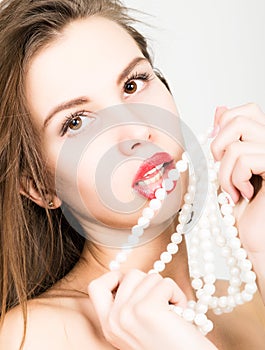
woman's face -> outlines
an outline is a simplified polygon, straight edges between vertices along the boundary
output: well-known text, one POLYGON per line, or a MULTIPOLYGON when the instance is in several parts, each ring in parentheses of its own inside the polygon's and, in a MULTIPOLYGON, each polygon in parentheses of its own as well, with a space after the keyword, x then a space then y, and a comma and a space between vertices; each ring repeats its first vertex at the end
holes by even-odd
MULTIPOLYGON (((181 158, 182 148, 159 126, 154 125, 147 107, 135 103, 151 105, 162 108, 177 116, 177 111, 171 95, 154 72, 149 62, 144 57, 136 43, 125 30, 112 21, 97 16, 89 19, 72 22, 54 42, 44 48, 31 60, 26 77, 26 94, 33 121, 41 134, 47 163, 61 185, 57 192, 61 200, 71 207, 83 225, 92 217, 107 225, 121 227, 129 227, 134 225, 142 210, 154 196, 155 189, 160 185, 162 180, 159 166, 172 160, 176 161, 181 158), (114 210, 101 196, 110 191, 117 202, 126 205, 133 202, 138 198, 142 199, 141 205, 126 213, 122 210, 114 210), (103 161, 114 159, 110 166, 108 161, 102 168, 103 161)), ((171 215, 177 208, 173 206, 171 215)))

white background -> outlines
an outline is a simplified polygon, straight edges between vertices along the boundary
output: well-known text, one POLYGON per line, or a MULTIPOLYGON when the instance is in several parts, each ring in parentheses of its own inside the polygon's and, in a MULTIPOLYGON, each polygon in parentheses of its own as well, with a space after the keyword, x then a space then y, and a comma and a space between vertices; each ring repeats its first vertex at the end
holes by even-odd
POLYGON ((154 52, 155 66, 161 69, 169 82, 183 120, 196 132, 203 132, 212 122, 216 106, 224 105, 230 107, 256 101, 265 111, 265 0, 155 0, 123 0, 126 5, 143 11, 153 16, 139 15, 136 16, 154 27, 140 26, 141 30, 147 34, 154 52))
MULTIPOLYGON (((257 102, 265 112, 265 0, 176 0, 123 0, 126 5, 143 11, 151 16, 135 14, 136 16, 153 27, 141 25, 137 27, 148 37, 154 56, 155 66, 162 71, 169 82, 182 118, 196 134, 203 133, 213 122, 214 113, 217 106, 233 107, 250 102, 257 102)), ((217 273, 220 278, 227 278, 227 270, 224 266, 224 262, 216 250, 217 264, 217 273)))

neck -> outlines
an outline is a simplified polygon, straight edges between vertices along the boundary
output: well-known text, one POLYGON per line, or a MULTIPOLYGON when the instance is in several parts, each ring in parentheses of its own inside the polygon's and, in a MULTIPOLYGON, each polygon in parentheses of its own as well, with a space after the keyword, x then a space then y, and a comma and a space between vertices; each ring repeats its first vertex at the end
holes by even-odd
MULTIPOLYGON (((111 248, 87 241, 85 244, 80 261, 70 273, 71 278, 66 278, 66 283, 69 284, 77 290, 86 291, 87 289, 87 285, 94 279, 109 271, 109 264, 111 260, 115 259, 116 254, 119 252, 119 249, 111 248)), ((158 260, 161 253, 166 250, 167 245, 170 241, 170 237, 175 227, 175 222, 172 222, 164 231, 164 232, 152 240, 145 244, 132 249, 126 262, 121 265, 121 270, 124 274, 131 269, 138 269, 147 273, 152 268, 154 261, 158 260)), ((178 253, 174 255, 172 260, 166 267, 162 274, 163 277, 170 277, 176 282, 186 295, 188 299, 194 299, 194 294, 190 282, 186 245, 185 240, 183 240, 179 247, 178 253)))

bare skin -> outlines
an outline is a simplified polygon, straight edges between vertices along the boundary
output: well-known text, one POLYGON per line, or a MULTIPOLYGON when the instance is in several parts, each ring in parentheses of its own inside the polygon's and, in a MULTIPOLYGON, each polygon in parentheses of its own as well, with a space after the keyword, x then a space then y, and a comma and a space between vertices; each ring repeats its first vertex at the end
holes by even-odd
MULTIPOLYGON (((154 302, 155 309, 148 308, 148 298, 143 298, 142 308, 146 321, 140 317, 131 321, 143 330, 148 321, 152 331, 142 335, 133 327, 112 341, 107 341, 109 320, 102 320, 102 316, 109 308, 100 310, 100 306, 104 304, 111 291, 118 292, 120 298, 130 291, 130 286, 135 286, 135 280, 146 282, 146 276, 141 271, 147 272, 168 243, 172 227, 150 242, 134 250, 122 268, 122 275, 106 275, 109 261, 114 257, 115 252, 109 248, 85 246, 81 259, 70 273, 42 296, 28 303, 28 318, 26 339, 24 349, 110 349, 157 349, 158 344, 163 344, 167 350, 197 349, 214 350, 214 346, 197 332, 193 327, 169 311, 164 313, 164 303, 154 302), (97 297, 92 290, 93 280, 100 278, 103 295, 97 304, 97 297), (170 332, 171 347, 164 344, 168 339, 166 331, 172 326, 178 333, 170 332), (139 347, 137 340, 149 345, 139 347), (89 295, 86 290, 90 284, 89 295), (123 344, 115 347, 114 343, 123 344), (176 320, 178 327, 174 328, 176 320)), ((116 84, 118 74, 136 57, 142 57, 138 47, 125 32, 112 23, 103 19, 95 19, 73 24, 69 27, 59 41, 44 50, 34 59, 29 69, 26 90, 34 122, 41 132, 45 118, 52 107, 63 100, 86 95, 90 97, 81 110, 95 110, 108 107, 117 103, 138 102, 151 103, 177 114, 172 97, 157 77, 153 76, 148 83, 136 80, 138 89, 136 94, 128 96, 124 92, 124 82, 116 84), (103 44, 98 53, 98 39, 101 35, 103 44), (71 55, 72 52, 79 52, 82 46, 82 55, 71 55), (72 72, 69 67, 75 68, 72 72)), ((216 324, 214 331, 209 335, 209 339, 221 350, 250 349, 263 350, 265 341, 265 324, 264 307, 258 294, 254 301, 238 308, 235 312, 221 316, 210 315, 216 324)), ((181 243, 179 252, 165 270, 163 276, 171 278, 171 282, 161 279, 157 282, 166 283, 160 291, 172 292, 165 301, 184 302, 183 295, 188 299, 195 298, 190 283, 185 243, 181 243)), ((111 218, 118 228, 123 227, 125 236, 140 214, 129 216, 125 226, 123 215, 111 216, 99 203, 90 181, 83 181, 82 172, 80 178, 80 191, 90 196, 84 197, 93 214, 105 223, 111 218)), ((64 139, 70 135, 60 136, 59 129, 67 111, 56 115, 49 123, 42 135, 44 148, 50 168, 54 168, 64 139)), ((8 313, 0 336, 0 347, 8 350, 18 349, 23 335, 23 322, 20 307, 16 307, 8 313)), ((108 134, 105 141, 110 148, 114 137, 124 135, 126 139, 135 139, 146 140, 147 130, 140 127, 120 130, 114 135, 108 134)), ((180 150, 175 148, 164 135, 148 130, 148 137, 171 154, 176 162, 180 156, 180 150)), ((126 178, 132 173, 130 168, 124 168, 119 184, 129 199, 132 189, 127 187, 126 178)), ((214 147, 214 154, 218 160, 223 160, 221 151, 224 147, 220 132, 214 147)), ((81 223, 93 233, 101 232, 102 227, 88 221, 85 226, 82 216, 81 223)), ((96 143, 94 144, 89 159, 93 167, 99 156, 96 143)), ((153 72, 149 64, 141 61, 133 70, 153 72)), ((27 195, 40 206, 46 206, 33 190, 27 195)), ((252 212, 241 209, 238 224, 240 225, 244 212, 249 222, 253 221, 252 212)), ((246 244, 245 248, 251 248, 244 229, 248 225, 242 223, 243 231, 246 244)), ((56 206, 60 206, 62 200, 56 196, 53 200, 56 206)), ((225 113, 217 118, 217 125, 221 120, 224 126, 225 113)), ((257 207, 264 197, 261 193, 256 199, 257 207)), ((224 180, 222 186, 229 192, 229 184, 224 180)), ((240 187, 240 182, 234 181, 233 190, 240 187)), ((226 282, 220 282, 218 287, 223 290, 226 282)), ((256 259, 255 249, 248 249, 256 259)), ((73 107, 67 114, 77 112, 73 107)), ((228 115, 233 116, 238 114, 234 111, 228 115)), ((255 266, 258 271, 261 265, 257 263, 255 266)), ((139 282, 142 292, 144 287, 139 282)), ((65 175, 61 169, 61 176, 65 175)), ((114 301, 118 294, 114 294, 114 301)), ((137 146, 141 147, 141 141, 137 146)))

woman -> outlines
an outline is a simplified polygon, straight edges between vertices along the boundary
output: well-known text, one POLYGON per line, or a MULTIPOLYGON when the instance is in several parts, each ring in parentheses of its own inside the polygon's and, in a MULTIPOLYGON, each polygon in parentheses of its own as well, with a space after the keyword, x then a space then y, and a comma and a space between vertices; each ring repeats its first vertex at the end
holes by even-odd
MULTIPOLYGON (((109 262, 115 258, 116 250, 105 242, 106 236, 114 239, 127 236, 141 213, 143 206, 147 208, 156 190, 145 181, 151 179, 155 184, 162 181, 162 173, 154 181, 150 164, 171 164, 181 159, 183 149, 175 140, 149 121, 147 115, 138 113, 143 120, 134 120, 135 114, 133 104, 148 104, 176 116, 177 110, 165 80, 153 69, 144 38, 131 26, 132 22, 119 2, 102 0, 13 1, 1 2, 1 44, 3 54, 1 68, 1 203, 1 315, 3 323, 1 331, 1 348, 8 349, 45 349, 49 347, 55 349, 89 348, 98 349, 161 349, 186 349, 196 345, 196 349, 215 349, 214 345, 192 326, 169 310, 169 303, 186 307, 186 298, 195 299, 189 277, 185 241, 179 245, 179 252, 165 268, 163 276, 146 274, 153 262, 166 247, 174 224, 172 217, 183 203, 183 194, 175 183, 166 200, 167 208, 156 216, 152 228, 145 233, 155 232, 155 236, 133 250, 119 272, 109 272, 109 262), (106 155, 117 156, 120 167, 111 174, 111 188, 120 202, 132 202, 132 182, 137 197, 145 200, 126 214, 102 203, 98 173, 101 159, 106 155), (127 118, 125 124, 116 119, 115 105, 120 105, 127 118), (72 229, 63 216, 68 217, 67 208, 77 221, 72 229), (76 159, 79 155, 77 172, 70 173, 76 159), (86 241, 78 234, 79 230, 91 239, 86 241), (100 110, 107 111, 100 120, 100 110), (67 205, 62 216, 62 203, 67 205)), ((264 115, 256 106, 250 105, 227 111, 217 110, 213 154, 217 160, 221 160, 221 186, 237 201, 243 196, 251 198, 253 194, 249 179, 253 173, 262 176, 264 172, 264 115), (244 151, 234 143, 242 145, 255 154, 247 163, 241 161, 244 151), (222 173, 223 165, 229 166, 231 176, 222 173), (241 133, 234 131, 239 120, 241 133), (237 178, 238 171, 246 176, 237 178)), ((239 308, 238 313, 216 317, 216 327, 208 337, 220 349, 262 349, 264 342, 264 320, 258 295, 253 302, 239 308), (230 338, 224 332, 229 324, 230 338), (249 330, 246 340, 245 327, 249 330)), ((250 203, 239 200, 238 223, 243 242, 261 279, 260 286, 262 291, 264 244, 261 237, 264 180, 262 187, 250 203), (258 224, 250 235, 247 231, 250 222, 258 224)), ((181 178, 182 187, 187 187, 187 177, 184 171, 181 178)), ((172 170, 163 165, 165 174, 172 170)), ((106 171, 104 178, 109 178, 110 174, 106 171)), ((121 244, 116 239, 114 245, 121 244)))

